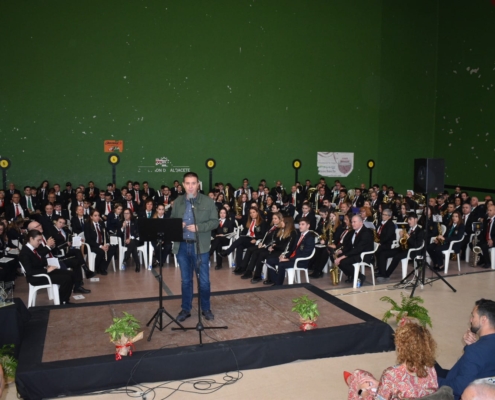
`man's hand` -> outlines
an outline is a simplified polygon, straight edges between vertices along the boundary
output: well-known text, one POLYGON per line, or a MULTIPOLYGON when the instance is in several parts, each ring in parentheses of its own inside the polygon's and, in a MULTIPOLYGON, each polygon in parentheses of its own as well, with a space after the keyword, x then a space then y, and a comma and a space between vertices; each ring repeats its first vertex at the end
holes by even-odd
POLYGON ((347 256, 343 255, 339 257, 335 260, 335 264, 338 265, 339 265, 342 260, 346 258, 346 257, 347 256))
POLYGON ((49 238, 48 238, 46 242, 47 242, 47 245, 52 248, 56 247, 55 246, 55 240, 51 237, 49 238))
POLYGON ((468 329, 464 335, 463 336, 463 340, 466 345, 470 345, 476 342, 477 340, 476 334, 473 333, 468 329))
POLYGON ((55 266, 48 266, 47 268, 47 272, 49 273, 53 271, 54 270, 59 269, 55 266))
POLYGON ((103 251, 107 252, 109 248, 109 244, 105 244, 107 245, 102 245, 101 248, 103 251))
POLYGON ((186 226, 186 229, 190 232, 196 232, 197 230, 197 226, 193 224, 191 225, 186 226))
POLYGON ((127 244, 129 244, 131 241, 130 237, 129 239, 126 239, 125 242, 127 244))
POLYGON ((493 243, 494 244, 492 239, 489 239, 487 243, 488 243, 488 247, 490 248, 493 247, 493 243))

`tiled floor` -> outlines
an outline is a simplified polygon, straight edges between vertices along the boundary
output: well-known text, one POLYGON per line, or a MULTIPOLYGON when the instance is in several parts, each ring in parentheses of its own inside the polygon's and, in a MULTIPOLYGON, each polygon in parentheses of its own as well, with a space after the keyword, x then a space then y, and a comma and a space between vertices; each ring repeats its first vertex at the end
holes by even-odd
MULTIPOLYGON (((242 371, 244 377, 235 384, 228 385, 209 395, 210 399, 298 399, 305 398, 338 400, 347 398, 347 390, 342 378, 342 371, 362 368, 370 371, 378 377, 385 368, 393 364, 395 360, 394 352, 304 361, 257 370, 242 371)), ((457 272, 456 264, 451 264, 448 280, 458 292, 452 292, 444 283, 439 281, 415 292, 425 300, 424 306, 429 309, 433 324, 432 332, 438 343, 438 361, 443 367, 450 368, 461 355, 463 345, 460 339, 468 327, 470 313, 475 301, 482 297, 494 299, 495 271, 478 268, 473 269, 462 262, 461 274, 457 272)), ((157 283, 151 271, 142 271, 137 275, 132 269, 122 272, 110 273, 98 282, 86 284, 94 291, 82 301, 93 301, 142 297, 152 297, 157 295, 157 283)), ((332 294, 380 319, 389 306, 379 300, 381 296, 387 295, 399 300, 399 289, 394 289, 393 284, 372 286, 368 284, 357 290, 352 290, 348 284, 333 288, 327 274, 323 279, 314 280, 310 282, 321 288, 331 289, 332 294)), ((212 291, 230 290, 256 286, 232 274, 231 270, 225 269, 217 271, 211 269, 212 291)), ((173 267, 166 267, 164 271, 164 281, 174 294, 180 293, 180 272, 173 267)), ((16 285, 16 296, 27 302, 27 286, 21 278, 16 285)), ((125 394, 85 396, 101 400, 127 398, 125 394)), ((172 399, 189 399, 193 397, 192 393, 178 391, 172 395, 172 399)), ((156 398, 163 398, 172 393, 172 389, 159 389, 156 398)), ((15 388, 10 387, 4 397, 10 400, 16 399, 15 388)), ((38 305, 49 304, 45 294, 40 294, 38 305)), ((210 377, 218 382, 225 382, 223 374, 210 377)), ((180 389, 194 391, 192 384, 183 384, 180 389)), ((180 382, 172 382, 165 386, 176 389, 180 382)), ((394 321, 389 321, 394 329, 396 325, 394 321)), ((151 383, 148 387, 158 385, 151 383)))

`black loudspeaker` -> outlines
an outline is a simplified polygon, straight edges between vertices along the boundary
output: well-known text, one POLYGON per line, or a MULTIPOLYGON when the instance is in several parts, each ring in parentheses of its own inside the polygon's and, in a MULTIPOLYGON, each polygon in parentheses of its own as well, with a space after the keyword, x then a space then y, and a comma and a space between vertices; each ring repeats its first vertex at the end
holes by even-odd
POLYGON ((444 191, 444 179, 445 163, 444 159, 415 159, 414 170, 414 191, 422 193, 432 193, 436 194, 444 191))

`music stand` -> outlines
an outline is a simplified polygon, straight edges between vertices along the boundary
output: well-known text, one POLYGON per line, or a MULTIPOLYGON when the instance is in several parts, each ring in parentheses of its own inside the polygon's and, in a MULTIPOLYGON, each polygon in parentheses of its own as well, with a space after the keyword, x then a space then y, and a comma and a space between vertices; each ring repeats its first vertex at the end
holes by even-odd
POLYGON ((159 272, 157 278, 159 282, 159 306, 157 310, 146 325, 147 327, 153 321, 153 326, 147 340, 150 341, 156 327, 161 331, 174 322, 181 328, 185 329, 171 314, 166 311, 163 305, 162 255, 161 247, 164 241, 182 241, 182 219, 176 218, 172 219, 168 218, 152 218, 154 219, 144 218, 145 219, 140 219, 138 224, 140 239, 144 241, 157 241, 157 248, 160 252, 159 257, 160 261, 159 272), (167 325, 163 326, 163 314, 166 314, 171 320, 167 325))
POLYGON ((457 290, 450 284, 427 262, 426 256, 427 250, 428 227, 428 223, 429 217, 425 214, 427 214, 426 209, 428 206, 428 195, 426 192, 425 197, 426 204, 423 212, 425 216, 425 225, 423 228, 425 236, 424 242, 425 242, 423 247, 420 251, 420 255, 416 256, 418 259, 417 267, 414 267, 414 259, 413 262, 413 269, 405 278, 400 281, 397 285, 402 285, 406 283, 408 278, 413 275, 416 275, 416 279, 414 280, 411 293, 410 298, 414 297, 415 290, 420 283, 422 288, 426 282, 425 276, 426 268, 427 268, 438 277, 427 280, 430 284, 438 280, 443 281, 454 293, 457 290))

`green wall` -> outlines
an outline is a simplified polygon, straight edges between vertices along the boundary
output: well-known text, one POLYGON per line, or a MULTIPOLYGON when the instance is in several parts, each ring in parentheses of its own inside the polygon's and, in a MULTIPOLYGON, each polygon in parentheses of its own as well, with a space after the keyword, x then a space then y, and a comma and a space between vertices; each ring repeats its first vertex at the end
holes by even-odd
POLYGON ((377 162, 373 181, 393 184, 402 191, 411 186, 413 158, 433 156, 434 91, 438 11, 436 1, 353 1, 307 0, 238 1, 90 0, 5 0, 0 3, 0 128, 1 140, 0 155, 11 158, 13 166, 8 172, 9 179, 20 184, 39 184, 44 178, 77 184, 93 179, 99 187, 111 180, 111 170, 102 146, 105 139, 124 140, 125 148, 116 171, 119 186, 127 180, 148 180, 155 187, 182 177, 182 173, 155 172, 155 158, 167 157, 174 166, 190 166, 207 183, 205 159, 213 156, 218 164, 213 179, 236 184, 247 175, 253 184, 264 177, 271 186, 277 178, 290 185, 295 176, 290 164, 295 157, 304 161, 299 178, 317 180, 316 153, 320 151, 355 152, 355 170, 344 182, 350 187, 369 180, 366 162, 371 157, 377 162))
POLYGON ((493 181, 495 141, 495 59, 493 40, 495 33, 495 8, 490 1, 472 2, 458 0, 450 2, 440 2, 440 15, 438 71, 437 91, 438 95, 436 118, 435 149, 435 157, 446 158, 446 184, 486 188, 491 189, 495 192, 493 181))

